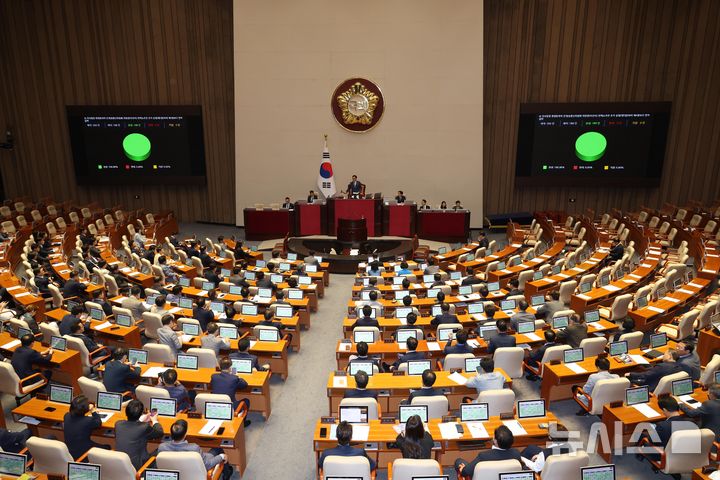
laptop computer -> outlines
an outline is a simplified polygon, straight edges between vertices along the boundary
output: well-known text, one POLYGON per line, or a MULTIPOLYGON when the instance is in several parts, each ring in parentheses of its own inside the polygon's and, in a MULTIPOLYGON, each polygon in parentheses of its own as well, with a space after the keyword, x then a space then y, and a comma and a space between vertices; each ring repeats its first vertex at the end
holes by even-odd
POLYGON ((178 369, 198 370, 198 356, 194 355, 185 354, 179 353, 177 356, 177 360, 176 365, 178 369))
POLYGON ((407 362, 407 371, 408 375, 422 375, 425 370, 431 370, 431 360, 412 360, 407 362))
POLYGON ((649 400, 649 386, 640 386, 626 389, 625 393, 626 405, 630 406, 638 404, 647 403, 649 400))
POLYGON ((232 420, 234 412, 233 413, 232 403, 228 402, 205 402, 204 417, 209 420, 232 420))
POLYGON ((615 465, 610 464, 601 466, 583 467, 581 469, 581 480, 615 480, 615 465))
POLYGON ((65 404, 69 405, 72 401, 73 397, 73 391, 72 387, 54 384, 50 384, 50 391, 49 400, 53 402, 65 404))
POLYGON ((542 417, 546 416, 545 400, 541 399, 535 400, 523 400, 517 402, 517 414, 519 419, 533 418, 542 417))
POLYGON ((411 416, 418 415, 423 423, 427 423, 429 414, 427 405, 398 405, 398 418, 400 422, 404 424, 411 416))
POLYGON ((253 363, 251 359, 231 359, 232 367, 231 367, 234 374, 252 374, 252 363, 253 363))
POLYGON ((69 462, 67 466, 67 480, 101 480, 101 466, 97 464, 83 463, 69 462))
POLYGON ((653 349, 643 354, 646 358, 655 359, 663 356, 663 352, 656 349, 667 345, 667 335, 664 333, 658 333, 656 334, 650 334, 650 346, 653 349))
POLYGON ((368 406, 344 406, 340 405, 339 408, 339 421, 341 422, 346 421, 352 424, 368 424, 368 406))
POLYGON ((462 422, 477 421, 485 421, 489 419, 489 409, 487 403, 469 403, 465 404, 460 404, 460 417, 462 422))
POLYGON ((25 472, 27 460, 26 455, 4 452, 0 452, 0 474, 18 477, 22 476, 25 472))
POLYGON ((178 471, 167 470, 153 469, 145 469, 145 480, 180 480, 180 472, 178 471))

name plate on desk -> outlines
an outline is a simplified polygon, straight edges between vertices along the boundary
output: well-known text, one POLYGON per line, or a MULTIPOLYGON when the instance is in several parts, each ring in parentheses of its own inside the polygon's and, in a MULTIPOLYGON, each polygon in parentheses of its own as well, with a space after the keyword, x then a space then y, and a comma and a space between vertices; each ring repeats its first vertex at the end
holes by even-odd
POLYGON ((326 417, 321 417, 321 424, 332 424, 336 423, 336 417, 332 416, 328 416, 326 417))
POLYGON ((393 376, 404 376, 405 374, 405 372, 401 371, 393 371, 393 376))

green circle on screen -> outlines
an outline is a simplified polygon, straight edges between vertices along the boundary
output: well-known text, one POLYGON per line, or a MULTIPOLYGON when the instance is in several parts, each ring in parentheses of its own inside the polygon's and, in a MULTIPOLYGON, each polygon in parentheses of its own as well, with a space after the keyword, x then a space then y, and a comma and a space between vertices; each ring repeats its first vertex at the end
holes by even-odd
POLYGON ((588 162, 592 162, 601 158, 605 153, 607 145, 607 140, 603 135, 597 132, 586 132, 578 137, 575 143, 575 152, 577 157, 581 160, 588 162))
POLYGON ((150 156, 151 150, 151 144, 149 139, 145 135, 138 133, 131 133, 124 138, 123 143, 123 149, 126 156, 131 160, 139 162, 145 160, 150 156))

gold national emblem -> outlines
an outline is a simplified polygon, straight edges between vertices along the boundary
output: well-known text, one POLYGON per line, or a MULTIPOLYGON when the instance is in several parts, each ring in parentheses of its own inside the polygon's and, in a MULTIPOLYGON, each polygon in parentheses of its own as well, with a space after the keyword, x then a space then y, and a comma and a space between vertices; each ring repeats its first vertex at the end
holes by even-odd
POLYGON ((331 98, 331 106, 334 117, 341 127, 351 132, 364 132, 373 128, 380 120, 384 111, 384 99, 379 87, 371 81, 363 78, 351 78, 341 83, 335 90, 331 98))

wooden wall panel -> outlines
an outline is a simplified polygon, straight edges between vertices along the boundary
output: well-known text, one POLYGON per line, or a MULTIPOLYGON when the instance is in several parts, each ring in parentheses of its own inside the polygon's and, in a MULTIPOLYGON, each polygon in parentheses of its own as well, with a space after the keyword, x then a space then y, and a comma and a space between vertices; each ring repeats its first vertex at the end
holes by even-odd
POLYGON ((0 164, 8 196, 30 195, 35 198, 51 196, 59 200, 73 199, 79 202, 97 201, 106 206, 121 204, 129 208, 147 207, 152 210, 173 209, 183 221, 199 220, 227 223, 234 223, 234 148, 232 0, 115 0, 111 1, 79 0, 67 1, 25 0, 0 3, 0 126, 13 125, 17 146, 13 152, 0 151, 0 164), (75 184, 65 111, 67 104, 199 104, 203 106, 205 144, 208 186, 162 186, 83 187, 75 184))
POLYGON ((719 197, 720 161, 720 54, 720 2, 711 0, 485 0, 485 70, 484 197, 485 211, 490 214, 529 210, 560 209, 579 212, 588 207, 600 212, 613 208, 634 209, 641 205, 660 206, 666 201, 681 204, 691 199, 710 202, 719 197), (519 104, 530 102, 603 102, 608 101, 673 101, 673 107, 663 177, 659 188, 591 188, 515 187, 514 176, 519 104), (577 203, 567 203, 572 196, 577 203))

